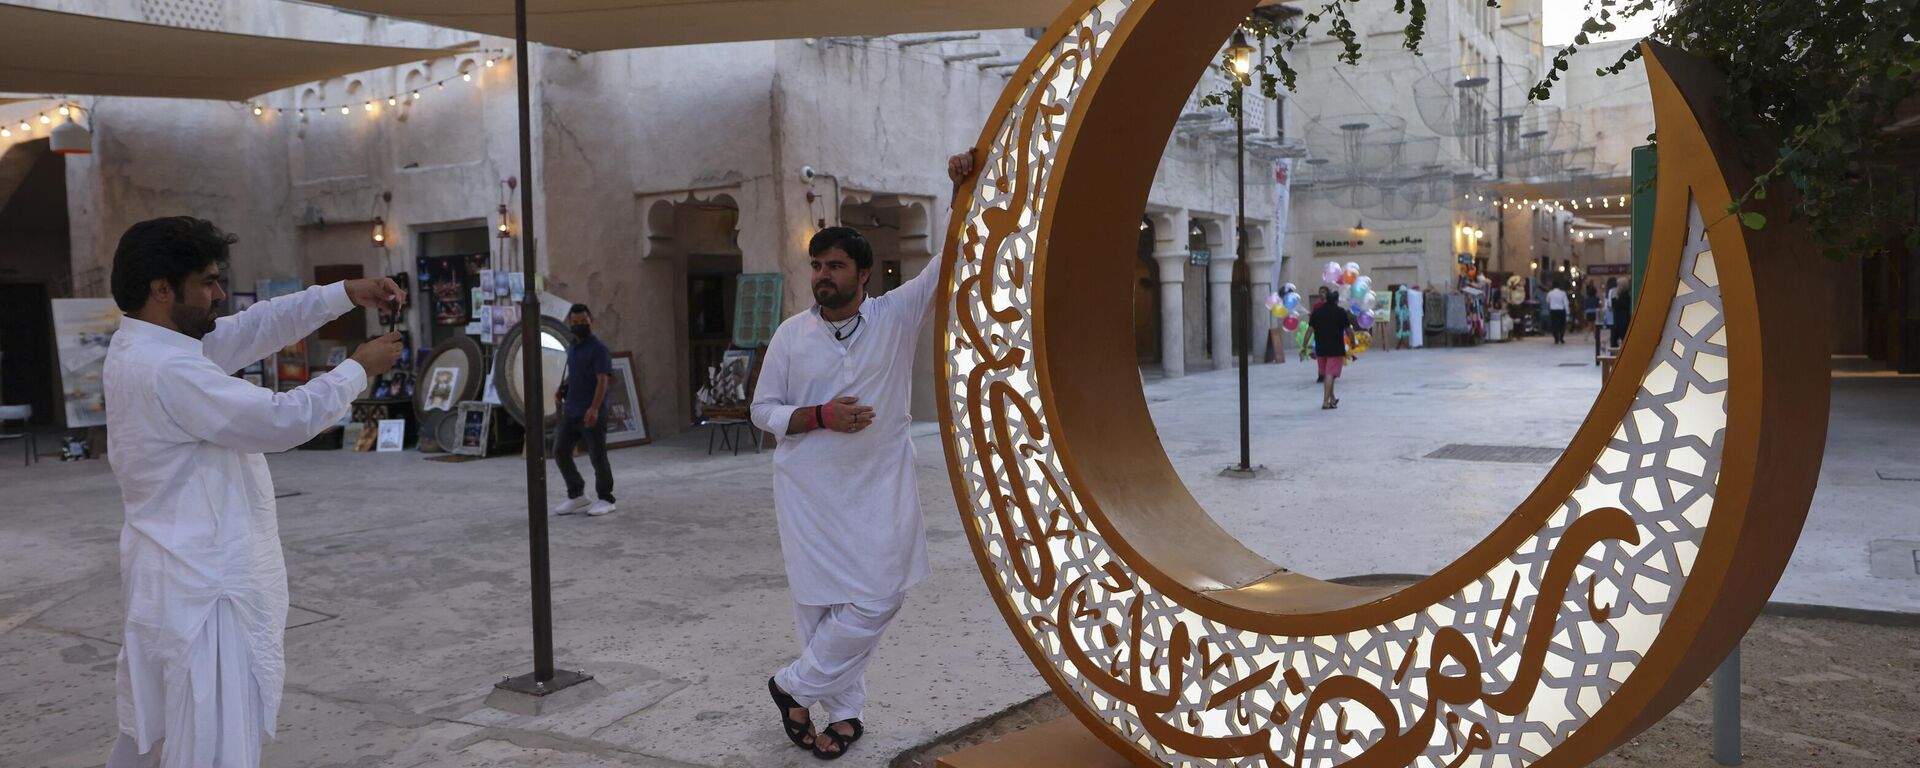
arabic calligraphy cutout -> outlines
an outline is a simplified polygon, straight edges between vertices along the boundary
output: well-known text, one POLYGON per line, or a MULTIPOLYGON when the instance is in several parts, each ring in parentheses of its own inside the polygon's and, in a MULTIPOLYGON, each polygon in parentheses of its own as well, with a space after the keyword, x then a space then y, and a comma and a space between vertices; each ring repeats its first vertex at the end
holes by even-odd
MULTIPOLYGON (((1142 766, 1529 765, 1547 759, 1581 765, 1646 727, 1693 689, 1744 633, 1780 574, 1810 499, 1825 429, 1826 379, 1792 370, 1822 371, 1823 347, 1763 332, 1758 306, 1789 292, 1737 225, 1701 215, 1724 209, 1735 176, 1667 72, 1672 54, 1649 51, 1662 143, 1661 209, 1642 307, 1618 368, 1574 441, 1537 491, 1482 543, 1433 578, 1398 592, 1326 585, 1267 562, 1230 539, 1191 499, 1161 451, 1134 374, 1125 303, 1099 301, 1127 290, 1127 240, 1184 95, 1251 2, 1079 1, 1047 32, 1009 87, 980 144, 981 172, 962 188, 950 230, 940 314, 943 441, 957 498, 978 563, 1011 629, 1061 700, 1109 745, 1142 766)), ((1770 232, 1769 250, 1794 240, 1796 232, 1770 232)))

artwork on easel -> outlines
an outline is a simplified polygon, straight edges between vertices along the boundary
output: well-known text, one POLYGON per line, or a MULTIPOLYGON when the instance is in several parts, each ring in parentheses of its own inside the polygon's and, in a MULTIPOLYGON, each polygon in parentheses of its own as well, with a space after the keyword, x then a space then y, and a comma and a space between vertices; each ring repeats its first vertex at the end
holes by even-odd
POLYGON ((637 367, 632 353, 622 352, 613 354, 612 381, 605 396, 607 440, 609 449, 651 443, 651 437, 639 392, 637 367))

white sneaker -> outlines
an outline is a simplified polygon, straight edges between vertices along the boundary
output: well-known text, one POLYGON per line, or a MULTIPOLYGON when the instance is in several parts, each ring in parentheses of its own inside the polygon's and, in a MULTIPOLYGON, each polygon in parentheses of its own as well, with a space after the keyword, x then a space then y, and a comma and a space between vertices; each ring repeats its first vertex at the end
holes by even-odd
POLYGON ((562 516, 578 514, 589 509, 589 501, 584 497, 570 498, 565 502, 554 507, 552 511, 554 515, 562 516))
POLYGON ((586 511, 587 516, 602 516, 613 512, 617 509, 614 502, 602 500, 596 500, 586 511))

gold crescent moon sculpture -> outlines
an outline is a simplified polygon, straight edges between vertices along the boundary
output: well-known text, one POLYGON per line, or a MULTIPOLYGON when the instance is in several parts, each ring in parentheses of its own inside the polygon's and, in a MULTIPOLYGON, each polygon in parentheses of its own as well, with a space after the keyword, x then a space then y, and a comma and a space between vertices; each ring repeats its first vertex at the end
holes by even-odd
POLYGON ((954 492, 981 571, 1014 634, 1060 699, 1111 748, 1141 766, 1583 765, 1652 724, 1694 690, 1745 634, 1783 570, 1809 506, 1823 450, 1828 402, 1824 292, 1799 290, 1816 260, 1786 211, 1787 189, 1768 196, 1774 225, 1755 234, 1721 212, 1752 180, 1711 108, 1716 77, 1699 63, 1654 45, 1647 52, 1661 147, 1654 246, 1629 340, 1584 425, 1535 491, 1484 540, 1424 582, 1396 591, 1334 585, 1288 571, 1243 547, 1198 507, 1162 450, 1135 371, 1129 291, 1138 219, 1180 107, 1252 0, 1079 0, 1047 31, 1010 83, 977 148, 981 171, 958 192, 944 266, 938 382, 948 397, 941 417, 954 492))

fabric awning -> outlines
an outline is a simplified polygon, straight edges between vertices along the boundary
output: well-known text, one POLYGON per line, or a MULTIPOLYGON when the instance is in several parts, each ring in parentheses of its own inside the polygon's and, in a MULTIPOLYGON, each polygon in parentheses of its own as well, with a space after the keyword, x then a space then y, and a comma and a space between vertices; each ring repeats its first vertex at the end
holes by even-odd
POLYGON ((0 4, 0 91, 78 95, 213 99, 239 101, 291 86, 446 55, 446 50, 341 44, 198 30, 0 4))
MULTIPOLYGON (((528 0, 528 40, 564 48, 586 51, 740 41, 837 36, 857 36, 1036 27, 1048 26, 1068 5, 1067 0, 528 0)), ((510 38, 515 34, 512 0, 316 0, 328 5, 510 38)))

